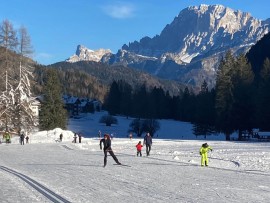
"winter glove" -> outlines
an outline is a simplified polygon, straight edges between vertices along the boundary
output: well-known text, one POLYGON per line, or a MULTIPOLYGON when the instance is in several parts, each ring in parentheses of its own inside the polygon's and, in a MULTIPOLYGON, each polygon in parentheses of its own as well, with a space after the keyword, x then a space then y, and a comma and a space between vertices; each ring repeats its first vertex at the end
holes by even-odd
POLYGON ((202 155, 201 151, 200 154, 201 155, 202 155))
POLYGON ((102 146, 100 146, 100 150, 102 150, 102 146))
POLYGON ((214 150, 210 149, 212 153, 212 151, 214 150))

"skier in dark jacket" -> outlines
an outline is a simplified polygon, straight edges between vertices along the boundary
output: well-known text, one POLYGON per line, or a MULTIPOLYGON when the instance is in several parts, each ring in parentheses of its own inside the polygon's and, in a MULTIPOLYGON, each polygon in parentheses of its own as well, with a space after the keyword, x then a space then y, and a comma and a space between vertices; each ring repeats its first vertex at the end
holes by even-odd
POLYGON ((25 136, 24 133, 21 133, 20 136, 20 141, 21 145, 24 145, 24 140, 25 136))
POLYGON ((147 133, 145 137, 144 138, 144 143, 146 146, 146 153, 148 157, 150 154, 152 143, 152 138, 150 134, 151 133, 147 133))
POLYGON ((61 142, 62 142, 63 136, 62 132, 59 137, 60 141, 61 142))
POLYGON ((100 148, 102 151, 102 144, 103 142, 104 158, 104 167, 106 166, 107 162, 107 155, 108 151, 109 153, 113 158, 118 165, 122 165, 121 164, 118 160, 116 156, 115 156, 113 151, 111 147, 111 140, 109 135, 107 134, 105 134, 103 139, 100 140, 100 148))

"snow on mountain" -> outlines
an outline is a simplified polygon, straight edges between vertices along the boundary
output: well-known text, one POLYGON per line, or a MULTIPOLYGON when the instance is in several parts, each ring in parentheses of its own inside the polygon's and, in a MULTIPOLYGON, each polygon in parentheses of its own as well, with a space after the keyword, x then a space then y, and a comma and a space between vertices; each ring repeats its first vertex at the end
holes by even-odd
POLYGON ((82 45, 78 45, 77 48, 76 53, 65 61, 72 63, 79 61, 92 61, 99 62, 104 55, 107 54, 111 53, 112 52, 108 49, 99 49, 94 51, 90 49, 89 49, 82 45))
POLYGON ((264 21, 253 18, 249 13, 238 11, 219 5, 201 5, 199 6, 191 6, 181 11, 171 24, 169 24, 162 30, 161 34, 151 38, 146 37, 138 42, 136 41, 128 45, 124 45, 122 49, 138 54, 149 56, 161 57, 164 53, 173 53, 181 59, 187 55, 191 56, 195 53, 200 53, 200 55, 208 52, 212 49, 218 49, 222 50, 233 47, 245 44, 254 43, 269 31, 269 26, 264 21))
POLYGON ((198 6, 191 6, 181 11, 177 17, 163 29, 161 33, 152 38, 148 37, 144 37, 140 41, 136 41, 123 45, 121 50, 110 57, 115 59, 106 61, 111 64, 115 62, 121 62, 125 65, 135 68, 144 70, 163 78, 170 79, 179 80, 184 83, 192 80, 194 85, 201 85, 203 79, 210 79, 209 84, 214 82, 218 62, 225 52, 231 49, 233 53, 238 54, 247 52, 252 45, 253 45, 267 33, 269 32, 269 24, 267 20, 260 20, 253 17, 248 13, 228 8, 221 5, 202 5, 198 6), (146 58, 136 57, 138 55, 142 55, 150 57, 156 57, 156 61, 150 60, 146 58), (134 58, 138 59, 134 64, 134 58))
POLYGON ((87 48, 78 46, 76 54, 66 61, 73 62, 80 60, 94 60, 109 64, 120 64, 148 72, 162 78, 176 80, 185 83, 200 86, 205 79, 210 87, 214 86, 217 66, 220 59, 230 49, 236 55, 240 53, 245 53, 260 39, 270 30, 269 20, 262 20, 252 17, 250 13, 232 9, 221 5, 207 5, 203 4, 199 6, 191 6, 181 11, 170 24, 167 24, 160 34, 151 38, 146 36, 139 41, 130 42, 128 45, 124 44, 115 55, 108 51, 100 51, 100 54, 94 53, 87 48))

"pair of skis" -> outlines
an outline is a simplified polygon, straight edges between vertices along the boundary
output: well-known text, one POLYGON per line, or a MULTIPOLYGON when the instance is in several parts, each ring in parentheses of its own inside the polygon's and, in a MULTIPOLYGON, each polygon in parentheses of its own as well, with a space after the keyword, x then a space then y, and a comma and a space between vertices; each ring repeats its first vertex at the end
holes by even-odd
POLYGON ((114 165, 127 167, 132 167, 130 165, 122 164, 112 164, 114 165))

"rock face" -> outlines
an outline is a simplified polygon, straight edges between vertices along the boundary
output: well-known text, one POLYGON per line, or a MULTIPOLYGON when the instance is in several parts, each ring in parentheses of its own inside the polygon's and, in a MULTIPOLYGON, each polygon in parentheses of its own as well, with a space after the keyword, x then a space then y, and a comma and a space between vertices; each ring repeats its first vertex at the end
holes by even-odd
POLYGON ((160 34, 152 38, 145 37, 138 41, 123 45, 116 55, 109 52, 104 54, 100 61, 109 64, 119 63, 126 66, 146 71, 161 78, 171 79, 198 86, 202 84, 203 80, 207 81, 210 87, 214 85, 215 81, 216 70, 220 59, 229 49, 235 54, 246 53, 250 48, 253 45, 267 33, 269 32, 269 19, 264 21, 254 18, 248 13, 233 10, 221 5, 202 5, 198 6, 191 6, 181 11, 177 17, 169 24, 167 24, 160 34))
POLYGON ((111 51, 109 50, 101 49, 94 51, 89 49, 84 46, 80 45, 77 46, 76 54, 75 54, 66 60, 68 62, 75 63, 73 62, 82 61, 92 61, 99 62, 104 55, 107 54, 111 53, 111 51))

